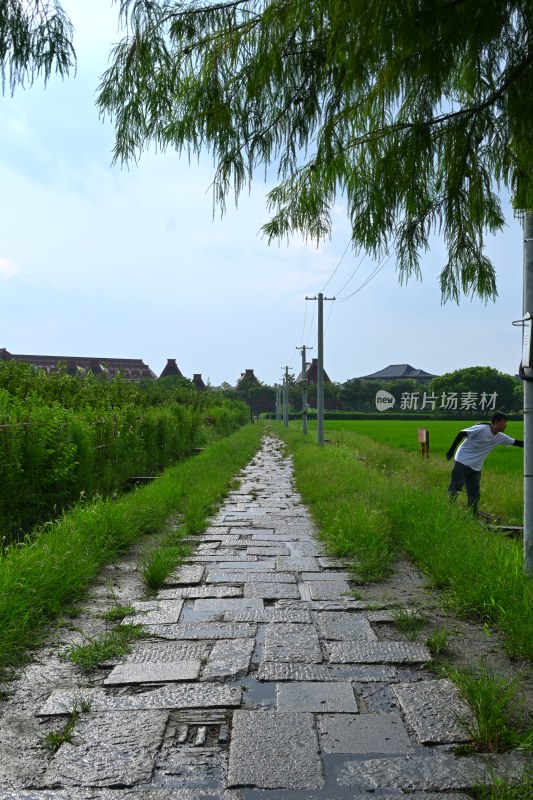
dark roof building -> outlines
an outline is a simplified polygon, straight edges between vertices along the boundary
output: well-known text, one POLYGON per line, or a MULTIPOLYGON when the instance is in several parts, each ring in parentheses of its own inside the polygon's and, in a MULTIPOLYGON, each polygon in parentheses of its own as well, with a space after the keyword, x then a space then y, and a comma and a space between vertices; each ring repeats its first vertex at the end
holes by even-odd
MULTIPOLYGON (((306 379, 311 383, 317 384, 318 366, 318 358, 313 358, 311 362, 306 365, 306 379)), ((323 377, 324 383, 331 383, 331 381, 325 370, 323 370, 323 377)), ((302 374, 301 371, 296 380, 301 382, 302 378, 302 374)))
POLYGON ((194 374, 192 380, 197 390, 204 390, 207 388, 206 385, 203 380, 201 374, 194 374))
POLYGON ((242 373, 237 383, 236 388, 238 390, 242 383, 247 383, 254 382, 259 384, 259 381, 255 375, 253 369, 246 369, 244 373, 242 373))
POLYGON ((360 380, 372 380, 391 381, 403 379, 411 379, 420 382, 428 382, 438 376, 413 367, 408 364, 400 364, 398 365, 391 365, 375 373, 363 376, 360 376, 360 380))
POLYGON ((57 372, 62 368, 70 375, 84 374, 90 372, 95 375, 100 375, 104 374, 111 378, 119 374, 124 380, 131 381, 138 380, 142 378, 157 378, 154 372, 140 359, 81 357, 42 355, 12 354, 5 348, 0 348, 0 361, 6 361, 11 360, 28 363, 49 373, 57 372))
POLYGON ((183 376, 176 363, 176 359, 167 358, 167 363, 164 368, 159 377, 161 378, 170 377, 183 377, 183 376))

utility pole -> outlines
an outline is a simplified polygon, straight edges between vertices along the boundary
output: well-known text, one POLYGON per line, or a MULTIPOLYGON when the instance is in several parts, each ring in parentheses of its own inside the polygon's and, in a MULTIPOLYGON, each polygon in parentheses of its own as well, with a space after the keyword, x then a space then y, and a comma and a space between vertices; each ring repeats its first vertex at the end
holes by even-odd
POLYGON ((279 384, 275 384, 276 395, 275 400, 275 405, 276 421, 280 422, 281 418, 281 392, 279 384))
POLYGON ((306 370, 307 370, 306 359, 306 347, 304 344, 301 348, 295 348, 302 351, 302 378, 301 382, 302 388, 302 429, 304 434, 307 434, 307 411, 308 401, 307 390, 308 384, 306 370))
POLYGON ((323 300, 335 300, 335 297, 329 298, 324 298, 323 294, 319 293, 317 297, 313 298, 306 297, 306 300, 318 300, 318 334, 317 341, 318 345, 317 374, 317 444, 321 447, 324 443, 324 380, 323 376, 324 372, 323 335, 323 300))
POLYGON ((288 408, 289 404, 288 383, 288 366, 286 366, 285 369, 284 383, 283 400, 283 423, 285 427, 288 427, 288 408))
POLYGON ((523 543, 524 553, 524 570, 526 574, 533 575, 533 370, 528 368, 533 367, 531 359, 532 326, 533 322, 525 318, 533 316, 533 211, 527 210, 524 215, 523 226, 524 235, 523 256, 524 287, 523 291, 524 301, 523 309, 524 317, 523 325, 529 327, 524 329, 524 342, 528 343, 527 351, 523 346, 522 369, 525 378, 524 383, 524 539, 523 543))

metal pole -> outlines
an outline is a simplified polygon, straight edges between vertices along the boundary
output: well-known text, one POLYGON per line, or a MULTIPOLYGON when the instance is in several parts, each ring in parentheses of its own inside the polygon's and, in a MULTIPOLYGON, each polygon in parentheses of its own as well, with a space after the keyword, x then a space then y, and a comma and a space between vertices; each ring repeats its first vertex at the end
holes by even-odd
POLYGON ((323 293, 318 293, 318 348, 317 371, 317 445, 322 446, 324 442, 324 388, 323 367, 324 363, 323 352, 323 293))
MULTIPOLYGON (((533 382, 525 379, 524 384, 524 543, 524 571, 529 575, 533 575, 533 382)), ((523 267, 524 277, 524 316, 528 313, 533 314, 533 211, 525 211, 523 226, 524 232, 523 267)))
POLYGON ((275 400, 275 415, 276 421, 281 421, 281 411, 280 407, 281 405, 280 388, 277 383, 275 386, 276 393, 275 400))
POLYGON ((285 366, 285 376, 283 380, 283 423, 287 429, 289 426, 289 368, 285 366))

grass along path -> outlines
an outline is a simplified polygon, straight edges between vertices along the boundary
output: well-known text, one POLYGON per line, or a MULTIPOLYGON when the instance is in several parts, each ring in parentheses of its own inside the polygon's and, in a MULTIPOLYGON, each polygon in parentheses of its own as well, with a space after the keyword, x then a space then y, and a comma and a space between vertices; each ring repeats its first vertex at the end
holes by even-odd
MULTIPOLYGON (((39 644, 47 624, 71 604, 83 598, 91 581, 103 564, 111 562, 141 536, 159 531, 172 513, 180 520, 179 530, 173 533, 171 546, 176 550, 179 537, 200 530, 211 512, 218 506, 234 482, 235 476, 257 451, 263 430, 260 426, 248 425, 234 434, 211 445, 200 454, 167 470, 150 484, 116 500, 100 500, 76 507, 55 523, 40 527, 22 545, 10 547, 0 558, 0 676, 10 668, 21 664, 27 656, 29 643, 34 647, 39 644)), ((171 559, 171 569, 177 562, 171 559)))
POLYGON ((522 543, 499 536, 475 519, 459 505, 450 505, 446 495, 447 484, 441 466, 424 463, 418 454, 374 442, 369 438, 345 431, 340 434, 327 432, 332 442, 319 449, 312 434, 305 437, 294 429, 278 428, 294 458, 297 487, 310 510, 332 554, 351 558, 356 579, 361 583, 385 578, 391 571, 398 556, 404 554, 425 573, 433 587, 443 591, 440 595, 457 615, 477 620, 502 632, 508 655, 533 660, 533 581, 522 573, 522 543))

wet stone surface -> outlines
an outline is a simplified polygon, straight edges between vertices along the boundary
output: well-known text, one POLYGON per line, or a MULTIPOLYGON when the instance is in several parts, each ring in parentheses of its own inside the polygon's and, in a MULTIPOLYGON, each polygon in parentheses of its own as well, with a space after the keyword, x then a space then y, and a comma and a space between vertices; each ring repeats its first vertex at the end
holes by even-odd
POLYGON ((140 570, 145 543, 135 547, 116 564, 107 566, 95 582, 88 604, 74 624, 59 627, 10 689, 12 696, 0 703, 0 800, 265 800, 405 800, 407 791, 410 800, 466 800, 463 791, 499 776, 518 777, 531 756, 456 757, 452 745, 466 738, 455 718, 466 711, 448 681, 437 681, 425 666, 431 656, 424 646, 387 633, 395 611, 374 598, 371 610, 351 596, 350 564, 326 555, 309 514, 294 489, 292 467, 279 441, 266 435, 261 449, 240 475, 240 484, 210 521, 206 533, 187 537, 193 548, 189 561, 174 573, 156 596, 147 600, 140 570), (143 624, 147 638, 134 642, 130 652, 86 673, 58 656, 69 646, 109 632, 101 614, 120 603, 134 606, 136 613, 125 620, 143 624), (42 744, 47 733, 60 733, 74 710, 77 715, 70 741, 64 741, 55 752, 42 744))
POLYGON ((350 753, 367 754, 371 753, 390 754, 405 754, 414 752, 414 748, 411 743, 406 729, 399 714, 362 714, 355 716, 347 714, 323 714, 318 719, 318 724, 323 750, 328 753, 350 753))
POLYGON ((277 709, 281 711, 294 711, 323 713, 324 712, 357 712, 358 708, 351 684, 346 682, 295 682, 278 684, 277 709))
POLYGON ((407 721, 415 731, 420 742, 440 744, 456 742, 463 742, 468 740, 464 727, 458 723, 458 719, 466 719, 473 722, 473 715, 468 705, 460 696, 456 687, 448 680, 430 680, 417 683, 400 683, 393 686, 393 691, 397 698, 407 721))
POLYGON ((63 743, 54 757, 43 778, 43 786, 131 786, 149 781, 152 774, 155 755, 161 744, 168 716, 165 712, 122 711, 122 713, 96 714, 80 720, 76 728, 76 741, 63 743))
POLYGON ((321 787, 324 782, 318 748, 317 736, 312 715, 303 713, 287 713, 238 711, 234 714, 228 778, 228 786, 252 785, 264 788, 272 788, 283 787, 287 789, 300 788, 304 789, 321 787))

